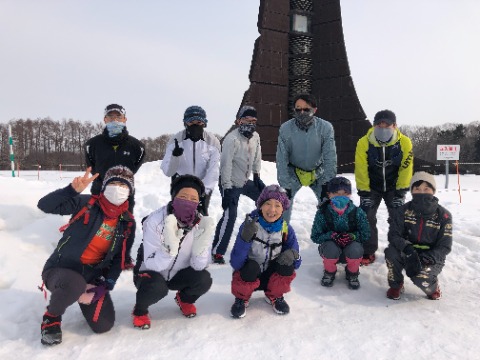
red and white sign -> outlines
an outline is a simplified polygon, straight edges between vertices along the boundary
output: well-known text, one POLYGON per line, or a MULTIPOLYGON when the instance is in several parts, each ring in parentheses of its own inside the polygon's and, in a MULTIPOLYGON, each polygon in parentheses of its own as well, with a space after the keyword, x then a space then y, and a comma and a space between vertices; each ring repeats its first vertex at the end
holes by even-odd
POLYGON ((459 160, 460 146, 461 145, 437 145, 437 160, 459 160))

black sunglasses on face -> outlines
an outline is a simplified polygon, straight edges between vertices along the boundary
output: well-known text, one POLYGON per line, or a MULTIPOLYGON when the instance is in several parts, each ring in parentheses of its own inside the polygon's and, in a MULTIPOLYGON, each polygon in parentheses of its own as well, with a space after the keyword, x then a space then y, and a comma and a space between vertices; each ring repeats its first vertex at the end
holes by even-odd
POLYGON ((314 109, 310 108, 296 108, 293 110, 297 113, 306 112, 310 112, 314 109))

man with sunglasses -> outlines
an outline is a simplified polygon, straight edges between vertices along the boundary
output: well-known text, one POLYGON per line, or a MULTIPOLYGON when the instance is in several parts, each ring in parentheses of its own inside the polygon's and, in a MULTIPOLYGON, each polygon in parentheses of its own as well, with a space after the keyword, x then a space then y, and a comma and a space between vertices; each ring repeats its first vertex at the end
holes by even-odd
MULTIPOLYGON (((100 194, 106 171, 112 167, 119 165, 126 167, 135 174, 141 166, 145 158, 145 145, 140 141, 128 133, 126 126, 127 119, 125 110, 123 106, 116 104, 109 104, 104 111, 104 117, 105 127, 102 133, 90 139, 86 142, 84 147, 85 155, 85 160, 87 167, 91 167, 93 174, 97 173, 100 175, 92 182, 91 189, 92 196, 100 194)), ((129 205, 129 210, 133 215, 134 201, 134 192, 129 195, 128 201, 129 205)), ((129 269, 133 268, 132 261, 128 253, 126 267, 129 269)))
POLYGON ((292 206, 285 212, 284 219, 289 223, 293 206, 293 199, 302 186, 311 187, 320 205, 326 197, 326 185, 329 180, 336 176, 337 166, 337 157, 333 126, 327 121, 315 116, 317 109, 317 103, 315 97, 309 94, 299 94, 294 100, 294 117, 280 126, 276 156, 277 178, 280 185, 286 189, 288 195, 292 202, 292 206))
POLYGON ((377 211, 382 200, 384 201, 390 217, 393 209, 402 206, 405 201, 405 195, 409 188, 413 172, 413 154, 411 140, 401 132, 397 127, 395 114, 389 110, 383 110, 376 113, 372 128, 368 130, 366 135, 359 139, 356 149, 355 158, 355 177, 358 195, 360 196, 360 206, 366 212, 370 227, 371 238, 364 244, 364 253, 361 265, 367 266, 375 261, 375 253, 378 247, 377 211))

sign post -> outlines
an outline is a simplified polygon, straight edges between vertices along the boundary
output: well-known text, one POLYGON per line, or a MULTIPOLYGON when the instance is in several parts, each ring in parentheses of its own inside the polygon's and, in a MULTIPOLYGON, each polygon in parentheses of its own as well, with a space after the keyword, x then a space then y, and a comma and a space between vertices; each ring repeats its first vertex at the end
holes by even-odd
POLYGON ((14 158, 13 145, 13 141, 12 130, 11 125, 8 126, 9 138, 10 157, 12 176, 13 177, 15 177, 15 171, 14 158))
POLYGON ((459 161, 460 145, 437 145, 437 160, 445 160, 445 176, 446 174, 445 189, 449 188, 448 187, 449 167, 449 160, 454 160, 459 161))

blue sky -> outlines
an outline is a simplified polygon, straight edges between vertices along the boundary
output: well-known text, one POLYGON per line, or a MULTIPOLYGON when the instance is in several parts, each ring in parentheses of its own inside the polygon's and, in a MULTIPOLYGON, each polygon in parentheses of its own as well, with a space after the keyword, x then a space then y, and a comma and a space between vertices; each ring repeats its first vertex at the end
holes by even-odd
MULTIPOLYGON (((208 129, 221 135, 231 126, 243 95, 249 84, 248 77, 254 42, 257 37, 258 0, 113 1, 71 0, 0 0, 0 122, 5 123, 14 118, 50 117, 56 120, 64 118, 96 122, 103 120, 103 107, 115 101, 126 108, 130 133, 138 137, 156 136, 181 130, 183 112, 187 106, 195 104, 205 107, 209 120, 208 129)), ((480 69, 480 2, 476 0, 390 0, 342 0, 343 24, 351 70, 358 96, 368 118, 373 118, 376 111, 387 108, 396 112, 399 124, 434 126, 448 122, 467 123, 480 120, 480 69)))

